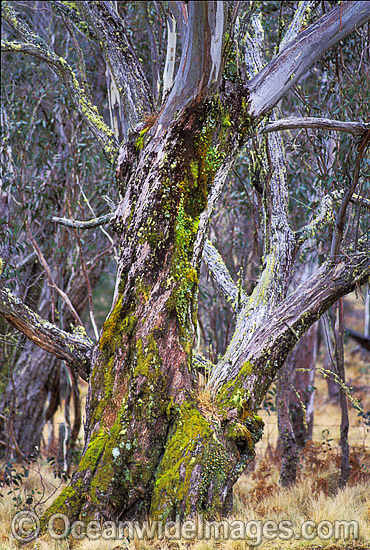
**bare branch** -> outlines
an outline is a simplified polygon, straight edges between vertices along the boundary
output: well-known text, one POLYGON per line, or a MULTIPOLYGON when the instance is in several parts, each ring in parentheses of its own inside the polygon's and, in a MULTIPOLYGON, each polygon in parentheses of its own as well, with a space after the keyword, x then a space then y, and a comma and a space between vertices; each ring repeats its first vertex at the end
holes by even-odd
POLYGON ((82 221, 74 220, 66 218, 62 218, 53 216, 51 219, 52 221, 64 226, 82 229, 89 229, 98 227, 105 224, 109 223, 112 218, 114 217, 114 213, 111 212, 102 216, 86 221, 82 221))
POLYGON ((243 303, 247 298, 243 290, 236 285, 231 277, 229 272, 221 256, 217 250, 208 239, 204 247, 203 258, 216 284, 226 299, 231 305, 234 311, 238 311, 243 303))
POLYGON ((271 122, 260 131, 263 133, 292 129, 303 128, 322 129, 338 131, 350 133, 355 136, 363 136, 370 128, 370 123, 339 121, 325 118, 305 117, 303 118, 291 117, 286 118, 271 122))
POLYGON ((149 114, 153 111, 153 104, 152 97, 142 64, 129 39, 123 20, 110 3, 99 0, 94 2, 80 2, 80 8, 93 28, 97 36, 104 55, 120 94, 123 109, 129 132, 149 114))
POLYGON ((1 6, 2 10, 2 16, 17 33, 23 38, 25 42, 21 43, 4 40, 0 43, 2 52, 20 52, 29 54, 46 62, 51 68, 61 79, 66 87, 75 106, 95 136, 102 147, 109 162, 113 163, 118 151, 118 143, 115 138, 113 132, 105 123, 103 118, 98 112, 96 106, 91 103, 89 99, 88 94, 78 81, 73 70, 63 57, 59 57, 56 53, 51 50, 44 40, 34 33, 7 2, 3 1, 1 6))
POLYGON ((90 358, 94 344, 86 335, 80 326, 73 334, 63 331, 34 312, 29 308, 7 288, 0 290, 0 313, 6 320, 10 324, 20 331, 38 346, 70 364, 83 379, 87 381, 90 368, 90 358))
POLYGON ((167 21, 167 47, 166 58, 163 77, 163 99, 171 88, 173 84, 173 77, 175 64, 176 50, 176 20, 174 16, 170 15, 167 21))
POLYGON ((191 2, 187 4, 188 14, 188 21, 185 40, 182 46, 182 55, 173 86, 164 109, 159 119, 160 123, 165 124, 171 120, 175 112, 182 109, 192 100, 201 101, 207 94, 211 94, 217 86, 222 72, 222 65, 223 39, 227 13, 223 2, 211 0, 207 2, 191 2))

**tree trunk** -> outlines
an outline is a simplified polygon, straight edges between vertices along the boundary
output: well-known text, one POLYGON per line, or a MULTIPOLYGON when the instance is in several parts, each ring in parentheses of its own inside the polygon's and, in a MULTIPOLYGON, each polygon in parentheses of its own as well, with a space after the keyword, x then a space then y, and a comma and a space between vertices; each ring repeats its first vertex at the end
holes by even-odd
MULTIPOLYGON (((229 511, 232 500, 232 487, 245 466, 254 456, 254 445, 262 433, 262 422, 240 404, 208 394, 212 416, 202 404, 205 396, 197 395, 191 355, 193 341, 200 256, 194 262, 194 248, 200 217, 206 207, 208 189, 221 162, 212 146, 212 138, 222 119, 219 105, 215 102, 207 109, 205 105, 187 110, 181 121, 159 140, 151 140, 144 153, 140 153, 140 137, 131 153, 136 166, 126 190, 120 217, 115 223, 120 227, 122 256, 119 270, 120 278, 114 306, 106 322, 95 354, 88 395, 86 444, 80 465, 71 485, 57 500, 48 512, 65 510, 70 517, 131 518, 150 513, 152 517, 173 518, 178 514, 183 517, 200 512, 210 515, 229 511), (240 412, 245 426, 237 418, 240 412)), ((120 174, 127 163, 121 159, 120 174)))
MULTIPOLYGON (((347 399, 346 393, 343 387, 340 387, 340 400, 341 414, 340 437, 340 442, 342 454, 341 459, 341 473, 339 481, 339 486, 342 487, 347 484, 350 473, 350 451, 348 438, 349 428, 349 419, 347 399)), ((335 338, 336 342, 335 349, 335 355, 337 375, 343 384, 345 384, 344 348, 344 324, 343 301, 342 297, 337 303, 335 309, 336 316, 335 333, 335 338)))
MULTIPOLYGON (((1 418, 0 431, 0 439, 6 443, 7 447, 1 449, 2 454, 10 452, 11 456, 19 458, 23 456, 34 457, 39 453, 42 432, 46 419, 47 404, 49 400, 49 408, 53 415, 59 404, 58 394, 59 382, 59 362, 56 357, 38 347, 31 341, 27 340, 14 366, 10 368, 8 384, 2 396, 0 407, 1 418)), ((50 293, 45 280, 40 297, 40 313, 44 316, 49 317, 50 307, 50 293)))
POLYGON ((295 369, 292 373, 292 381, 294 388, 290 390, 289 401, 289 405, 296 442, 299 447, 303 447, 307 440, 311 439, 312 435, 314 416, 314 381, 316 360, 318 323, 316 323, 302 336, 293 353, 297 350, 295 357, 295 369))
POLYGON ((282 460, 280 470, 280 482, 283 487, 287 487, 295 483, 296 479, 298 460, 298 454, 296 440, 290 415, 289 404, 289 378, 291 374, 290 363, 287 361, 279 374, 277 386, 277 401, 278 421, 279 437, 282 456, 282 460))
POLYGON ((302 448, 307 440, 311 438, 313 425, 313 410, 314 392, 313 388, 315 369, 317 338, 317 323, 315 323, 301 338, 295 347, 290 353, 279 375, 277 389, 277 402, 279 437, 281 447, 282 459, 280 471, 280 483, 285 487, 295 483, 297 474, 298 456, 298 448, 302 448))

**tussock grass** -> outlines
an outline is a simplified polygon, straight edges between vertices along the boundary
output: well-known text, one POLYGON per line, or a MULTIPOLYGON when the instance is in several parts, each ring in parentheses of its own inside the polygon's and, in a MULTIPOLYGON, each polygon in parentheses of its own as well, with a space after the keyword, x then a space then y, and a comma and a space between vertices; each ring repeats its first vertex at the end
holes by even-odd
MULTIPOLYGON (((340 478, 335 449, 331 454, 323 453, 321 444, 315 443, 310 450, 310 457, 315 454, 315 467, 308 460, 301 468, 298 482, 293 487, 284 489, 279 486, 278 479, 279 473, 278 462, 268 462, 265 458, 256 463, 254 471, 244 474, 235 487, 234 510, 228 521, 261 521, 272 520, 278 523, 284 520, 291 520, 294 531, 299 533, 303 522, 310 520, 318 524, 322 521, 354 520, 358 521, 360 537, 358 541, 313 540, 309 541, 302 540, 284 541, 277 539, 271 542, 263 541, 258 547, 262 550, 275 549, 317 549, 322 548, 326 550, 343 549, 362 549, 369 548, 370 534, 370 452, 363 449, 352 449, 352 461, 354 465, 348 486, 340 490, 331 478, 340 478), (364 466, 361 481, 358 480, 359 456, 364 466)), ((120 549, 137 550, 240 550, 251 548, 246 541, 234 540, 196 540, 192 541, 162 540, 143 541, 136 538, 129 542, 122 540, 114 541, 90 540, 76 541, 71 540, 55 541, 47 535, 28 545, 23 545, 12 539, 10 533, 11 519, 17 509, 12 493, 3 495, 0 505, 0 550, 32 550, 116 550, 120 549)), ((55 492, 55 482, 51 468, 43 464, 41 471, 43 482, 47 487, 46 496, 55 492)), ((29 489, 40 490, 40 476, 34 474, 27 484, 29 489)))

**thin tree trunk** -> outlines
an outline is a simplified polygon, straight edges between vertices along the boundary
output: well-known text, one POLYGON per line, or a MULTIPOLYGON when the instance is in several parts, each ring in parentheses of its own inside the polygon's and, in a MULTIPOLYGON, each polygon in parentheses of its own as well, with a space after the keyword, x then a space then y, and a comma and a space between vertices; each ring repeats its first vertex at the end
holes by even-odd
MULTIPOLYGON (((29 340, 27 340, 13 368, 6 388, 3 393, 0 403, 0 439, 8 445, 0 449, 2 454, 10 452, 11 456, 19 456, 19 449, 23 456, 33 458, 39 454, 41 443, 42 432, 45 424, 50 421, 60 405, 61 364, 59 359, 39 347, 29 340)), ((80 275, 74 278, 73 290, 70 294, 76 310, 80 315, 86 305, 87 299, 84 282, 80 275)), ((46 280, 44 280, 40 298, 39 310, 41 315, 51 320, 50 301, 50 291, 46 280)), ((80 405, 76 403, 76 396, 74 394, 75 412, 74 424, 68 446, 73 445, 77 438, 81 422, 81 414, 80 405)), ((90 284, 93 288, 98 280, 102 267, 100 262, 91 274, 90 284)), ((72 321, 70 314, 65 314, 64 325, 68 329, 72 321)))
MULTIPOLYGON (((1 448, 2 453, 9 452, 12 457, 18 457, 18 448, 25 457, 36 457, 40 450, 42 430, 46 421, 46 412, 49 407, 49 418, 56 410, 59 400, 55 403, 54 394, 58 395, 59 381, 59 362, 56 357, 51 355, 37 346, 32 342, 27 340, 9 376, 9 382, 2 396, 0 407, 1 418, 0 431, 0 438, 7 443, 7 448, 1 448)), ((40 312, 45 315, 49 312, 49 293, 47 284, 45 281, 40 299, 40 312)))
POLYGON ((314 419, 314 383, 317 349, 317 341, 318 325, 316 322, 302 337, 294 350, 294 364, 291 371, 291 382, 293 386, 290 391, 289 398, 289 405, 293 428, 297 445, 302 448, 305 444, 307 440, 311 439, 314 419))
POLYGON ((282 460, 280 470, 280 482, 283 487, 287 487, 295 483, 297 474, 298 454, 295 436, 290 416, 289 399, 290 389, 289 380, 291 372, 291 363, 287 362, 281 370, 278 377, 277 388, 277 401, 278 423, 280 446, 281 446, 282 460))
MULTIPOLYGON (((350 451, 348 439, 349 427, 349 421, 347 397, 343 387, 340 387, 340 400, 341 414, 340 437, 340 443, 342 452, 341 463, 341 474, 339 482, 339 486, 342 487, 347 484, 350 473, 350 451)), ((335 332, 336 340, 336 365, 337 373, 341 381, 345 384, 344 351, 344 325, 343 302, 342 298, 336 303, 336 328, 335 332)))

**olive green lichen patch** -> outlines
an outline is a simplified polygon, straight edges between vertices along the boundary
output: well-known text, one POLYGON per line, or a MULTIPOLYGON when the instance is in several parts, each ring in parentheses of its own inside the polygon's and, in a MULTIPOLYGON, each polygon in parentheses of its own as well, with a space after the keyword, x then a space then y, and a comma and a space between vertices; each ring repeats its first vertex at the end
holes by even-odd
POLYGON ((99 343, 99 348, 106 357, 112 355, 122 341, 122 336, 125 334, 129 336, 134 332, 138 319, 132 312, 133 307, 131 308, 123 307, 122 300, 122 296, 119 296, 116 305, 103 326, 103 331, 99 343))
MULTIPOLYGON (((151 516, 165 519, 176 512, 181 513, 180 507, 181 503, 186 501, 189 508, 189 494, 191 487, 191 478, 196 464, 202 463, 203 446, 212 438, 213 433, 207 421, 192 404, 186 403, 179 409, 179 416, 172 434, 167 443, 164 455, 156 475, 156 479, 151 504, 151 516)), ((189 513, 191 509, 185 510, 185 515, 189 513)))
POLYGON ((231 409, 237 409, 239 418, 243 419, 250 414, 249 412, 248 403, 250 398, 249 391, 244 388, 243 384, 248 376, 253 373, 253 365, 248 361, 246 361, 241 368, 236 379, 231 380, 222 386, 217 395, 217 402, 220 409, 225 415, 231 409))

